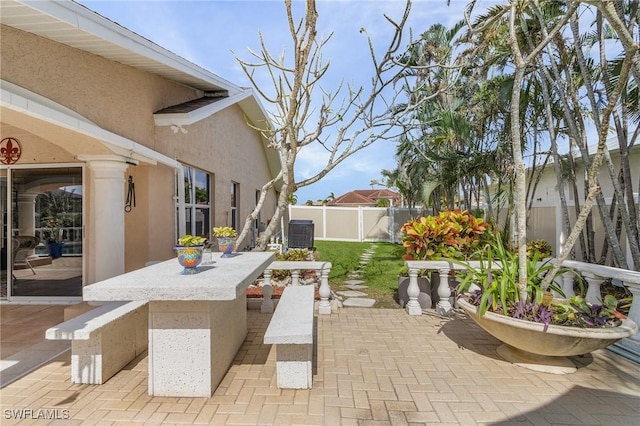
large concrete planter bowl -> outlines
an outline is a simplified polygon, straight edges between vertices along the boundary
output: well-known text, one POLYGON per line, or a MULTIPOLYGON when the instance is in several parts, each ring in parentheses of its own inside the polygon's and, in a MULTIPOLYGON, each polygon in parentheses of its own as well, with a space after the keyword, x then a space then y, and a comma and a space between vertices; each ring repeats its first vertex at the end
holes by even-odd
POLYGON ((510 361, 518 363, 513 357, 519 358, 520 362, 543 363, 547 361, 544 357, 565 357, 585 354, 608 346, 619 340, 633 335, 638 331, 638 327, 633 321, 626 319, 617 327, 605 328, 584 328, 549 325, 548 329, 544 332, 544 324, 513 318, 498 314, 487 312, 481 317, 477 314, 477 307, 463 299, 459 299, 457 303, 479 326, 511 348, 498 348, 499 355, 510 361), (514 352, 513 348, 519 350, 514 352))

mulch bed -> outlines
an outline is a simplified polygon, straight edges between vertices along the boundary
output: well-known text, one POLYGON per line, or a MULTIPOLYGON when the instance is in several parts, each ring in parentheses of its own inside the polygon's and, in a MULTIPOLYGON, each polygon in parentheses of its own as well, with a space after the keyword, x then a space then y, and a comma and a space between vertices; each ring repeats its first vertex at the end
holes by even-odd
MULTIPOLYGON (((247 290, 247 298, 263 298, 262 291, 262 287, 256 286, 250 286, 247 290)), ((273 292, 272 299, 279 299, 284 291, 285 286, 273 286, 273 292)), ((315 300, 320 300, 319 291, 317 287, 315 289, 315 300)))

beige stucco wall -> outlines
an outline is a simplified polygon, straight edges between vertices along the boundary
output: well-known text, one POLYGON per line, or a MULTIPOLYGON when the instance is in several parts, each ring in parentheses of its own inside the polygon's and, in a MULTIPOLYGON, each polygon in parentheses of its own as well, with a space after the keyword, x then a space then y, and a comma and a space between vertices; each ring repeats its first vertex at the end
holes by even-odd
MULTIPOLYGON (((245 219, 256 205, 256 193, 268 180, 270 176, 264 148, 260 136, 247 125, 242 110, 237 104, 214 114, 210 118, 185 127, 187 133, 174 133, 168 128, 158 128, 157 148, 160 152, 185 164, 205 171, 213 175, 214 211, 213 226, 227 226, 231 225, 230 214, 230 198, 232 182, 239 183, 239 223, 241 228, 245 219)), ((275 196, 272 192, 265 201, 262 220, 265 221, 273 213, 276 202, 275 196)))
MULTIPOLYGON (((153 112, 197 98, 201 95, 197 90, 62 44, 9 27, 0 26, 0 74, 1 78, 54 101, 93 122, 102 128, 160 152, 168 157, 211 173, 214 217, 210 221, 217 226, 228 224, 227 213, 230 209, 230 186, 232 180, 240 184, 239 226, 255 205, 255 191, 271 178, 260 136, 248 127, 240 106, 232 106, 187 128, 188 134, 175 134, 167 127, 155 127, 153 112)), ((175 242, 175 170, 168 166, 142 163, 137 166, 130 166, 123 176, 123 199, 126 195, 126 179, 130 175, 134 178, 136 193, 136 207, 125 215, 125 270, 137 269, 150 260, 162 260, 175 256, 172 248, 175 242)), ((2 108, 0 133, 2 137, 18 135, 24 149, 20 164, 77 162, 80 154, 108 154, 110 150, 93 138, 2 108)), ((270 193, 261 217, 264 222, 272 213, 276 204, 275 194, 270 193)), ((90 250, 100 242, 91 240, 92 228, 87 226, 85 250, 90 250)))
POLYGON ((154 148, 155 128, 152 113, 166 107, 199 97, 197 91, 165 79, 41 37, 1 25, 0 34, 2 53, 0 57, 0 69, 2 78, 50 99, 75 111, 104 129, 118 134, 149 147, 154 148))
MULTIPOLYGON (((534 206, 557 203, 560 200, 557 188, 557 179, 552 165, 549 165, 544 171, 538 184, 534 198, 534 206)), ((637 182, 640 181, 640 147, 636 146, 630 151, 629 160, 632 183, 637 194, 640 189, 637 186, 637 182)), ((603 196, 608 200, 613 196, 614 192, 612 181, 606 166, 602 166, 598 175, 598 179, 600 184, 603 196)), ((584 169, 581 164, 578 164, 576 175, 578 179, 577 185, 579 194, 583 197, 584 191, 584 181, 582 177, 584 173, 584 169)), ((615 151, 610 154, 612 162, 617 173, 619 169, 620 161, 619 151, 615 151)), ((573 203, 574 196, 571 184, 565 184, 565 194, 569 203, 573 203)))

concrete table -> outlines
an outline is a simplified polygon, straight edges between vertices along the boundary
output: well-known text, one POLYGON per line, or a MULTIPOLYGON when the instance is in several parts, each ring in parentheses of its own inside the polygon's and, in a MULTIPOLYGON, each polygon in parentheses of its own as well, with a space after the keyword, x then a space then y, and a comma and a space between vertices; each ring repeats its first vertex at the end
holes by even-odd
POLYGON ((197 267, 203 272, 193 275, 181 275, 182 268, 176 258, 115 277, 84 287, 83 298, 87 301, 149 301, 148 394, 158 396, 197 397, 210 397, 224 376, 247 334, 246 290, 274 259, 274 252, 237 253, 231 258, 221 258, 221 253, 213 253, 213 264, 197 267))

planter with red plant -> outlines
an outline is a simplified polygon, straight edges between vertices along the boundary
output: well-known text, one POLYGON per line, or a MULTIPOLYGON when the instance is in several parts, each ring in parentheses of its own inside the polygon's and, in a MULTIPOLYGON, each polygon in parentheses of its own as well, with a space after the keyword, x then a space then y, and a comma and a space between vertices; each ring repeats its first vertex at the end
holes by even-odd
MULTIPOLYGON (((401 229, 403 234, 402 242, 405 252, 402 259, 407 260, 469 259, 480 250, 486 241, 485 234, 490 225, 481 218, 477 218, 467 211, 458 210, 444 211, 435 216, 421 217, 407 221, 401 229)), ((420 290, 419 301, 422 308, 431 308, 441 300, 439 293, 451 295, 451 289, 442 289, 438 291, 440 280, 439 271, 423 271, 418 280, 420 290)), ((408 301, 407 290, 409 283, 406 274, 401 274, 398 278, 398 298, 402 307, 408 301)), ((449 282, 454 282, 450 278, 449 282)))

